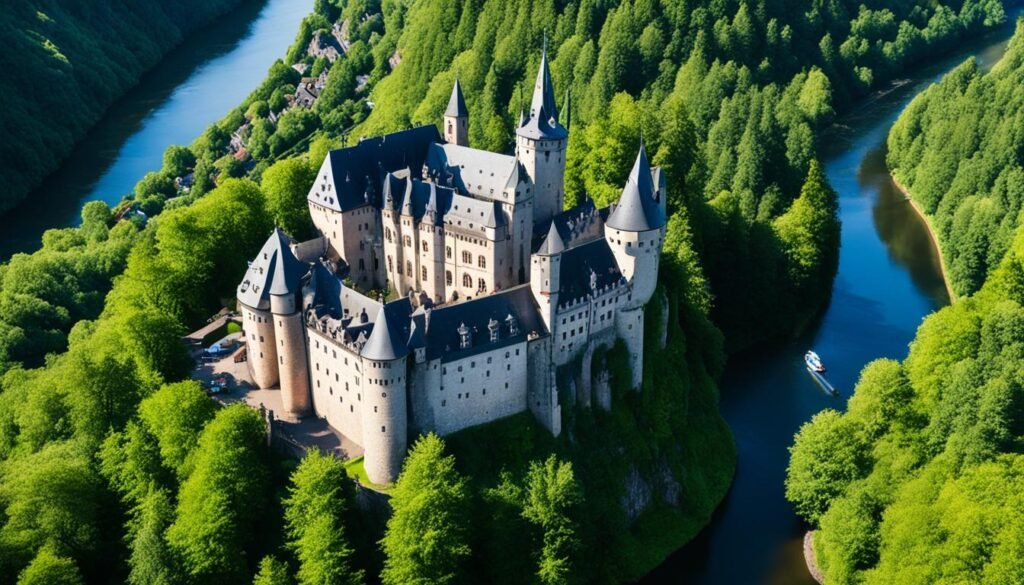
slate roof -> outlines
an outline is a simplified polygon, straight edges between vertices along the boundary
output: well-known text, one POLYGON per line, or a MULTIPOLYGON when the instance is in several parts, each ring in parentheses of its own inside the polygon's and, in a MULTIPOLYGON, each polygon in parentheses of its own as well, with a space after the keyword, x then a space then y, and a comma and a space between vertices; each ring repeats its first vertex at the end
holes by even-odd
POLYGON ((652 173, 642 141, 640 149, 617 205, 607 220, 607 225, 615 229, 636 232, 658 229, 665 225, 665 219, 664 214, 659 204, 654 197, 655 190, 652 173))
POLYGON ((467 117, 469 113, 465 103, 459 80, 460 79, 456 78, 448 104, 444 115, 448 117, 467 117))
POLYGON ((238 288, 237 300, 250 307, 261 309, 269 309, 269 295, 281 296, 296 293, 301 289, 302 278, 309 270, 308 266, 297 259, 290 249, 290 239, 281 229, 275 228, 255 259, 250 263, 242 282, 238 288))
POLYGON ((361 352, 361 356, 374 360, 391 360, 405 357, 409 352, 408 342, 410 335, 410 322, 411 306, 408 299, 403 298, 381 306, 373 322, 373 327, 368 339, 361 352))
POLYGON ((382 136, 362 140, 354 146, 331 151, 328 156, 336 192, 323 191, 315 184, 308 197, 312 202, 337 211, 347 211, 368 204, 381 205, 374 195, 382 193, 384 178, 388 172, 422 168, 430 145, 440 142, 441 138, 434 125, 427 125, 382 136), (366 195, 368 186, 371 197, 366 195))
POLYGON ((461 192, 498 200, 502 199, 502 193, 514 175, 518 185, 519 162, 514 156, 507 155, 451 144, 434 144, 428 147, 426 162, 430 175, 436 177, 439 183, 450 185, 461 192))
POLYGON ((563 251, 560 266, 560 277, 559 304, 569 302, 590 295, 594 289, 599 289, 622 280, 622 274, 606 239, 602 238, 563 251))
MULTIPOLYGON (((450 207, 444 217, 446 226, 473 232, 480 231, 482 227, 494 229, 506 225, 505 217, 498 202, 484 201, 467 196, 453 194, 450 207)), ((499 230, 496 235, 497 239, 504 239, 504 230, 499 230)))
POLYGON ((517 130, 518 135, 533 139, 546 139, 555 140, 568 138, 568 131, 558 122, 558 111, 555 102, 553 86, 550 76, 546 52, 546 42, 536 80, 528 118, 517 130))
POLYGON ((563 240, 559 233, 555 221, 552 221, 549 228, 548 233, 543 242, 536 252, 538 254, 548 256, 557 254, 563 251, 565 248, 563 240))
POLYGON ((544 336, 547 332, 528 284, 518 286, 496 294, 478 297, 470 301, 444 306, 430 311, 427 321, 426 338, 428 359, 444 358, 447 362, 504 346, 524 341, 531 331, 544 336), (463 322, 472 333, 472 343, 470 348, 461 350, 458 329, 463 322), (498 342, 490 342, 488 324, 492 318, 500 324, 498 342), (511 337, 509 325, 506 319, 511 314, 517 323, 519 333, 511 337))

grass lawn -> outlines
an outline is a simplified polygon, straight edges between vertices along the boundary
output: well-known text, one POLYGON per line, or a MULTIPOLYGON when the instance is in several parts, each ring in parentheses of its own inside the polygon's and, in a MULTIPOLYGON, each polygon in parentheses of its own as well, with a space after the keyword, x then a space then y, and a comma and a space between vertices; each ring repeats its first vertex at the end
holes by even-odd
POLYGON ((361 485, 382 493, 387 493, 391 489, 392 485, 382 485, 376 484, 370 481, 365 470, 363 455, 356 458, 345 462, 344 466, 349 477, 355 480, 361 485))

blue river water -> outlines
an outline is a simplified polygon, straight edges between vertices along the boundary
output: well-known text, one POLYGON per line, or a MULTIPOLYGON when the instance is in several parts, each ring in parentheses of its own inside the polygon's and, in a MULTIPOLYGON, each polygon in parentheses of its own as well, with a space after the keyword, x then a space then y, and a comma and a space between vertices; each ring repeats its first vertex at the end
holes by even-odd
POLYGON ((822 140, 822 155, 829 181, 838 193, 842 226, 840 261, 830 304, 819 320, 799 339, 730 359, 721 386, 721 409, 735 435, 740 459, 732 488, 708 528, 640 582, 646 583, 813 585, 802 555, 802 538, 806 528, 784 497, 784 479, 794 432, 815 414, 826 408, 844 409, 863 366, 877 358, 903 359, 922 318, 950 302, 941 275, 939 257, 923 222, 893 185, 885 165, 885 140, 891 126, 911 98, 968 57, 974 57, 984 66, 991 66, 1002 54, 1012 30, 1012 17, 1005 28, 960 46, 956 52, 875 94, 837 121, 822 140), (802 354, 813 347, 828 366, 827 378, 840 392, 834 398, 821 389, 804 368, 802 354))
POLYGON ((223 117, 261 83, 274 59, 282 58, 297 33, 301 19, 312 11, 313 0, 248 0, 210 26, 190 36, 141 79, 139 84, 111 106, 103 118, 77 146, 67 160, 17 209, 0 217, 4 235, 0 242, 0 261, 6 261, 13 253, 33 251, 39 247, 41 235, 45 229, 77 225, 80 221, 80 210, 86 202, 99 199, 115 205, 145 173, 160 169, 163 151, 171 144, 189 145, 211 123, 223 117))

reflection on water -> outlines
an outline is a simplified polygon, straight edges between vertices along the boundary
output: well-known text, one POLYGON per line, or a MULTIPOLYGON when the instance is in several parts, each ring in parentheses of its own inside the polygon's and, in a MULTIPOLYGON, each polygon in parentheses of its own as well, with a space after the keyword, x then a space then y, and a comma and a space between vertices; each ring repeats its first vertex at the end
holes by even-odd
POLYGON ((67 160, 18 208, 0 217, 3 237, 0 241, 0 261, 4 261, 15 252, 36 250, 45 229, 78 225, 82 205, 98 198, 114 205, 147 172, 160 169, 163 151, 171 144, 189 144, 211 123, 225 115, 262 81, 274 59, 281 57, 294 36, 301 18, 311 10, 313 0, 255 0, 242 3, 239 8, 217 20, 215 25, 196 32, 141 79, 139 84, 111 106, 103 118, 77 146, 67 160))

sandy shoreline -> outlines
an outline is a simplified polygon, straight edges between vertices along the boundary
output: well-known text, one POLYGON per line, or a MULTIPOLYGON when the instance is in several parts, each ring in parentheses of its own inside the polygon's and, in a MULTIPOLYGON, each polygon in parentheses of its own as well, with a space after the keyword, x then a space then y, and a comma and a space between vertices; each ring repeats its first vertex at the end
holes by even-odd
POLYGON ((808 570, 813 578, 820 584, 824 585, 824 576, 817 565, 816 556, 813 547, 813 530, 809 530, 805 534, 803 541, 803 551, 805 560, 808 570))
POLYGON ((941 273, 951 304, 956 302, 957 296, 951 285, 951 281, 947 269, 941 243, 935 230, 934 229, 930 220, 918 203, 912 198, 908 190, 896 179, 894 175, 890 171, 890 177, 893 184, 907 199, 913 209, 922 220, 925 225, 931 240, 938 253, 941 273))

